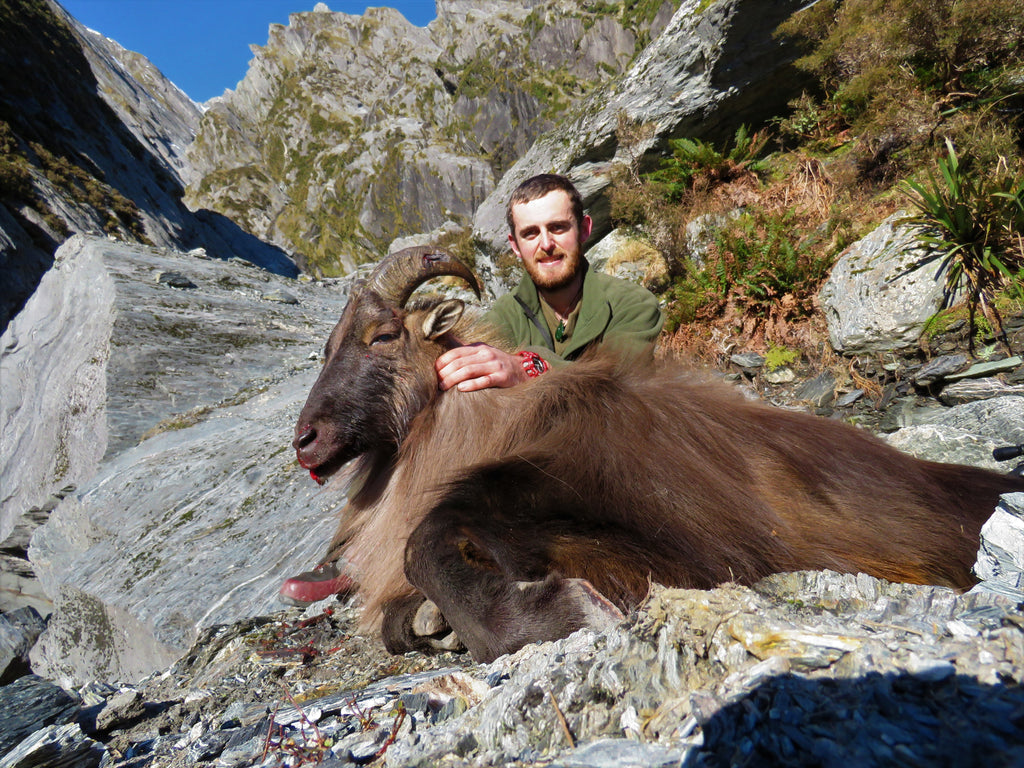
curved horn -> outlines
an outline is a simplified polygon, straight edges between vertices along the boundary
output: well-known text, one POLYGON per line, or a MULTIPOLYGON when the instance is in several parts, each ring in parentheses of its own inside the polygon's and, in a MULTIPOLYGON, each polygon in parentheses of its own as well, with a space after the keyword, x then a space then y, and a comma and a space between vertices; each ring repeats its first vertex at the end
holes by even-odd
POLYGON ((386 302, 400 308, 404 306, 412 293, 422 284, 433 277, 448 275, 460 277, 468 283, 479 299, 481 294, 480 287, 474 274, 460 261, 450 254, 429 246, 415 246, 400 250, 382 259, 367 279, 365 288, 375 292, 386 302))

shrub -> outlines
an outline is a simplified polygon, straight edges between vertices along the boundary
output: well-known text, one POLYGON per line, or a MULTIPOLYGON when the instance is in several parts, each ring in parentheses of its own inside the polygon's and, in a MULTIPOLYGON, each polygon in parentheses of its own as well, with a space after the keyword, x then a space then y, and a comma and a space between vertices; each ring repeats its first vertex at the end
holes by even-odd
POLYGON ((772 317, 784 319, 809 316, 814 308, 814 296, 832 262, 831 254, 809 239, 793 240, 795 215, 791 210, 775 214, 760 211, 746 214, 718 233, 715 244, 709 251, 706 262, 701 266, 690 263, 682 276, 676 280, 669 291, 666 327, 670 333, 682 324, 701 318, 710 318, 722 312, 728 304, 756 324, 772 317))
POLYGON ((948 308, 962 295, 968 309, 970 348, 973 353, 976 316, 979 307, 984 318, 992 322, 1004 344, 1008 344, 994 299, 996 291, 1005 286, 1019 296, 1024 290, 1024 173, 1011 171, 1004 159, 990 174, 972 173, 960 160, 952 143, 947 140, 947 157, 938 159, 940 178, 929 171, 927 184, 906 181, 903 189, 918 212, 909 220, 920 226, 919 240, 933 249, 912 267, 917 268, 938 261, 937 279, 943 279, 942 309, 948 308))
POLYGON ((982 108, 996 100, 1020 95, 1016 78, 1003 75, 1019 66, 1024 52, 1024 20, 1020 0, 975 0, 969 3, 950 0, 825 0, 794 16, 780 27, 779 32, 807 45, 808 53, 796 65, 817 76, 824 92, 850 125, 894 128, 891 120, 877 120, 892 107, 911 103, 924 93, 941 118, 950 110, 982 108))
POLYGON ((719 151, 712 144, 698 139, 683 138, 668 141, 673 155, 662 160, 660 169, 645 176, 648 180, 662 186, 664 197, 673 202, 678 202, 686 191, 693 188, 704 190, 718 184, 730 181, 751 173, 756 173, 764 167, 760 157, 767 143, 767 136, 758 132, 750 135, 746 126, 740 126, 735 135, 731 149, 719 151))

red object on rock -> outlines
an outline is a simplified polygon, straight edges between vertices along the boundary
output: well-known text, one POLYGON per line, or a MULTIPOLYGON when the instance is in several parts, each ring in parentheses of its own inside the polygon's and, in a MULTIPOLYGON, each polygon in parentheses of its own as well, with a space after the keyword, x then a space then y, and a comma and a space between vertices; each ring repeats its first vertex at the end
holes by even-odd
POLYGON ((322 564, 311 570, 290 578, 283 582, 278 595, 278 600, 292 605, 303 606, 323 600, 333 595, 348 593, 354 586, 352 579, 346 574, 340 571, 334 561, 322 564))

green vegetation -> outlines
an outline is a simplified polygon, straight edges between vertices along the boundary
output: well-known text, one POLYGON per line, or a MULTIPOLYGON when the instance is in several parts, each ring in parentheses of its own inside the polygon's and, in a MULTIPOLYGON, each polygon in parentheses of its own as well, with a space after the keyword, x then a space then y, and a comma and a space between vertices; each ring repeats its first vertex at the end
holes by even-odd
POLYGON ((961 162, 951 141, 947 140, 947 157, 939 159, 939 180, 929 171, 927 185, 908 179, 903 185, 918 213, 910 220, 922 227, 921 241, 933 249, 916 263, 915 268, 939 261, 937 275, 944 278, 942 309, 948 308, 961 296, 968 310, 970 346, 973 352, 977 309, 998 329, 1000 339, 1007 344, 1000 315, 994 301, 997 290, 1005 286, 1010 294, 1024 299, 1024 172, 1011 173, 1004 160, 988 173, 971 173, 961 162))
POLYGON ((736 132, 731 149, 717 150, 713 144, 695 139, 684 138, 668 141, 672 154, 661 161, 661 169, 646 176, 650 181, 663 186, 662 195, 672 202, 679 202, 687 190, 706 188, 738 179, 749 173, 756 174, 764 169, 765 163, 760 159, 768 140, 767 136, 760 133, 750 134, 747 126, 743 125, 736 132))
POLYGON ((796 362, 800 357, 800 351, 781 346, 777 346, 770 344, 765 356, 764 365, 767 371, 771 372, 790 365, 796 362))
MULTIPOLYGON (((777 32, 804 50, 796 65, 814 79, 809 90, 753 133, 743 127, 725 147, 693 137, 671 140, 658 170, 641 174, 637 163, 620 170, 610 191, 611 214, 615 222, 639 228, 668 259, 667 328, 677 334, 678 348, 691 347, 696 335, 706 333, 709 339, 733 338, 768 349, 793 348, 811 356, 815 351, 814 301, 823 279, 842 250, 909 201, 926 243, 934 249, 923 263, 934 262, 946 281, 946 305, 963 299, 974 334, 975 311, 980 325, 1000 330, 1001 306, 1019 313, 1024 293, 1024 10, 1021 0, 986 0, 974 3, 934 0, 823 0, 784 23, 777 32), (699 319, 703 330, 689 324, 699 319)), ((619 125, 619 147, 626 149, 642 126, 619 125)))

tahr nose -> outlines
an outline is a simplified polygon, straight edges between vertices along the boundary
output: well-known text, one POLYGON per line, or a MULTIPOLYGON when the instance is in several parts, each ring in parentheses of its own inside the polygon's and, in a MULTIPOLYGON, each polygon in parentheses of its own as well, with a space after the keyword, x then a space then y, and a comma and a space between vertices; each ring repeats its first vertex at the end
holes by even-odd
POLYGON ((293 442, 293 446, 297 452, 301 452, 316 442, 318 435, 316 429, 311 426, 306 426, 298 431, 296 436, 293 442))

